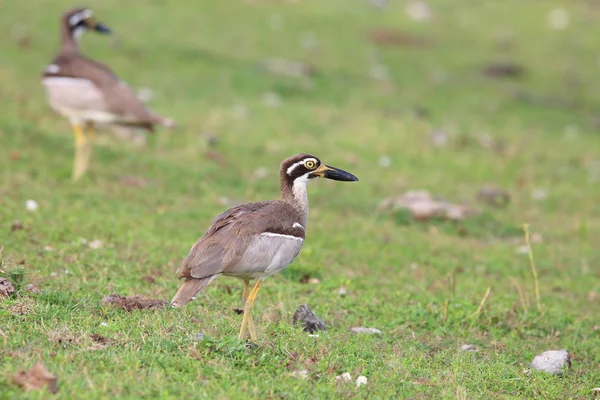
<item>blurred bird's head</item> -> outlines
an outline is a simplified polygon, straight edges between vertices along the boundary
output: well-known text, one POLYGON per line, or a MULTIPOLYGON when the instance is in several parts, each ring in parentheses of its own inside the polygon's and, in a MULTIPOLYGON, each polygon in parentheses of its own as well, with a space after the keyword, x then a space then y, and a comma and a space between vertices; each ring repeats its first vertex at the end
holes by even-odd
POLYGON ((84 32, 88 30, 92 30, 102 34, 110 34, 110 29, 102 23, 97 22, 93 16, 93 11, 88 8, 76 8, 78 9, 73 9, 67 12, 63 15, 63 22, 64 28, 71 38, 79 39, 84 32))

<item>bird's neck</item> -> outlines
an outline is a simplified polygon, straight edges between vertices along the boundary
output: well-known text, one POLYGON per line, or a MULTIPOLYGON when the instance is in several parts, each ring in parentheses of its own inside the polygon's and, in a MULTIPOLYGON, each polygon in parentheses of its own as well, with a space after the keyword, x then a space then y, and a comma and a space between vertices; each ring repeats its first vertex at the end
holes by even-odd
POLYGON ((78 40, 81 33, 76 32, 71 30, 69 26, 63 25, 61 32, 61 50, 64 52, 78 52, 78 40))
POLYGON ((302 225, 306 227, 308 216, 309 207, 308 202, 307 187, 308 181, 299 179, 293 180, 286 175, 281 175, 281 191, 282 199, 292 206, 301 214, 303 221, 301 221, 302 225))

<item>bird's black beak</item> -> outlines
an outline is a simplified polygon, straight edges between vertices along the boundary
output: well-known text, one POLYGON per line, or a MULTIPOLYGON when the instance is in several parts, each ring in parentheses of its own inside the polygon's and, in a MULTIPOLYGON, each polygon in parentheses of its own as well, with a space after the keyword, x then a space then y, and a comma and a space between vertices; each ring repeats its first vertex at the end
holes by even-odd
POLYGON ((340 169, 323 164, 313 172, 314 175, 322 177, 329 179, 340 181, 356 181, 360 180, 357 177, 350 173, 340 169))
POLYGON ((99 33, 104 34, 111 34, 111 30, 105 25, 101 23, 96 23, 94 27, 94 30, 99 33))

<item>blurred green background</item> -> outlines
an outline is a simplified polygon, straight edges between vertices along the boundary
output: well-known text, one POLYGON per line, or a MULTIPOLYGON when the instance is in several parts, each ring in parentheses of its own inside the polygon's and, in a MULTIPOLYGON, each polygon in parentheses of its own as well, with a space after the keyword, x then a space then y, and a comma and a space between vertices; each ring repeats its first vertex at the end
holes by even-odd
POLYGON ((600 3, 593 1, 341 1, 87 1, 98 19, 113 29, 111 38, 88 33, 81 40, 82 53, 109 66, 132 87, 148 95, 150 108, 179 122, 179 130, 128 140, 123 132, 106 131, 99 137, 88 174, 76 184, 69 181, 74 142, 68 121, 52 112, 45 99, 39 76, 59 49, 59 14, 77 4, 64 1, 0 2, 0 161, 0 230, 1 276, 12 281, 18 292, 0 303, 0 398, 46 398, 46 392, 23 392, 10 377, 40 360, 59 378, 58 398, 339 398, 589 398, 599 383, 600 303, 600 139, 599 135, 600 3), (286 156, 307 151, 360 177, 356 185, 317 181, 308 189, 311 207, 306 243, 297 260, 285 272, 266 281, 254 310, 260 342, 249 348, 237 340, 241 282, 221 277, 185 309, 128 312, 102 304, 102 297, 114 293, 169 300, 176 289, 178 264, 215 215, 231 204, 278 197, 278 165, 286 156), (382 201, 419 189, 477 212, 456 222, 437 218, 416 221, 407 211, 381 208, 382 201), (574 355, 572 371, 562 378, 527 371, 532 357, 545 350, 565 348, 574 355), (317 339, 290 325, 294 310, 305 302, 330 326, 317 339), (522 226, 530 223, 543 312, 538 312, 522 226), (335 383, 335 377, 345 372, 369 377, 368 386, 335 383), (382 336, 351 334, 354 326, 377 327, 382 336), (509 196, 506 207, 494 207, 489 197, 509 196), (477 353, 460 351, 461 344, 477 344, 477 353), (36 212, 25 209, 27 199, 38 203, 36 212), (307 370, 306 380, 292 373, 307 370))

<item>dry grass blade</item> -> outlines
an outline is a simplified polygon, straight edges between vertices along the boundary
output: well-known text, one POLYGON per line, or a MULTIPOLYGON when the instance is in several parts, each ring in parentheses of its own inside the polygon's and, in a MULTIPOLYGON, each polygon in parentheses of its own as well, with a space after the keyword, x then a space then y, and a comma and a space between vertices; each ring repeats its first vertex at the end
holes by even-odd
POLYGON ((539 284, 539 280, 535 263, 531 245, 530 240, 530 233, 528 224, 524 224, 523 227, 525 234, 526 245, 528 249, 528 254, 531 271, 534 279, 537 308, 538 312, 542 313, 542 309, 540 293, 539 284))

